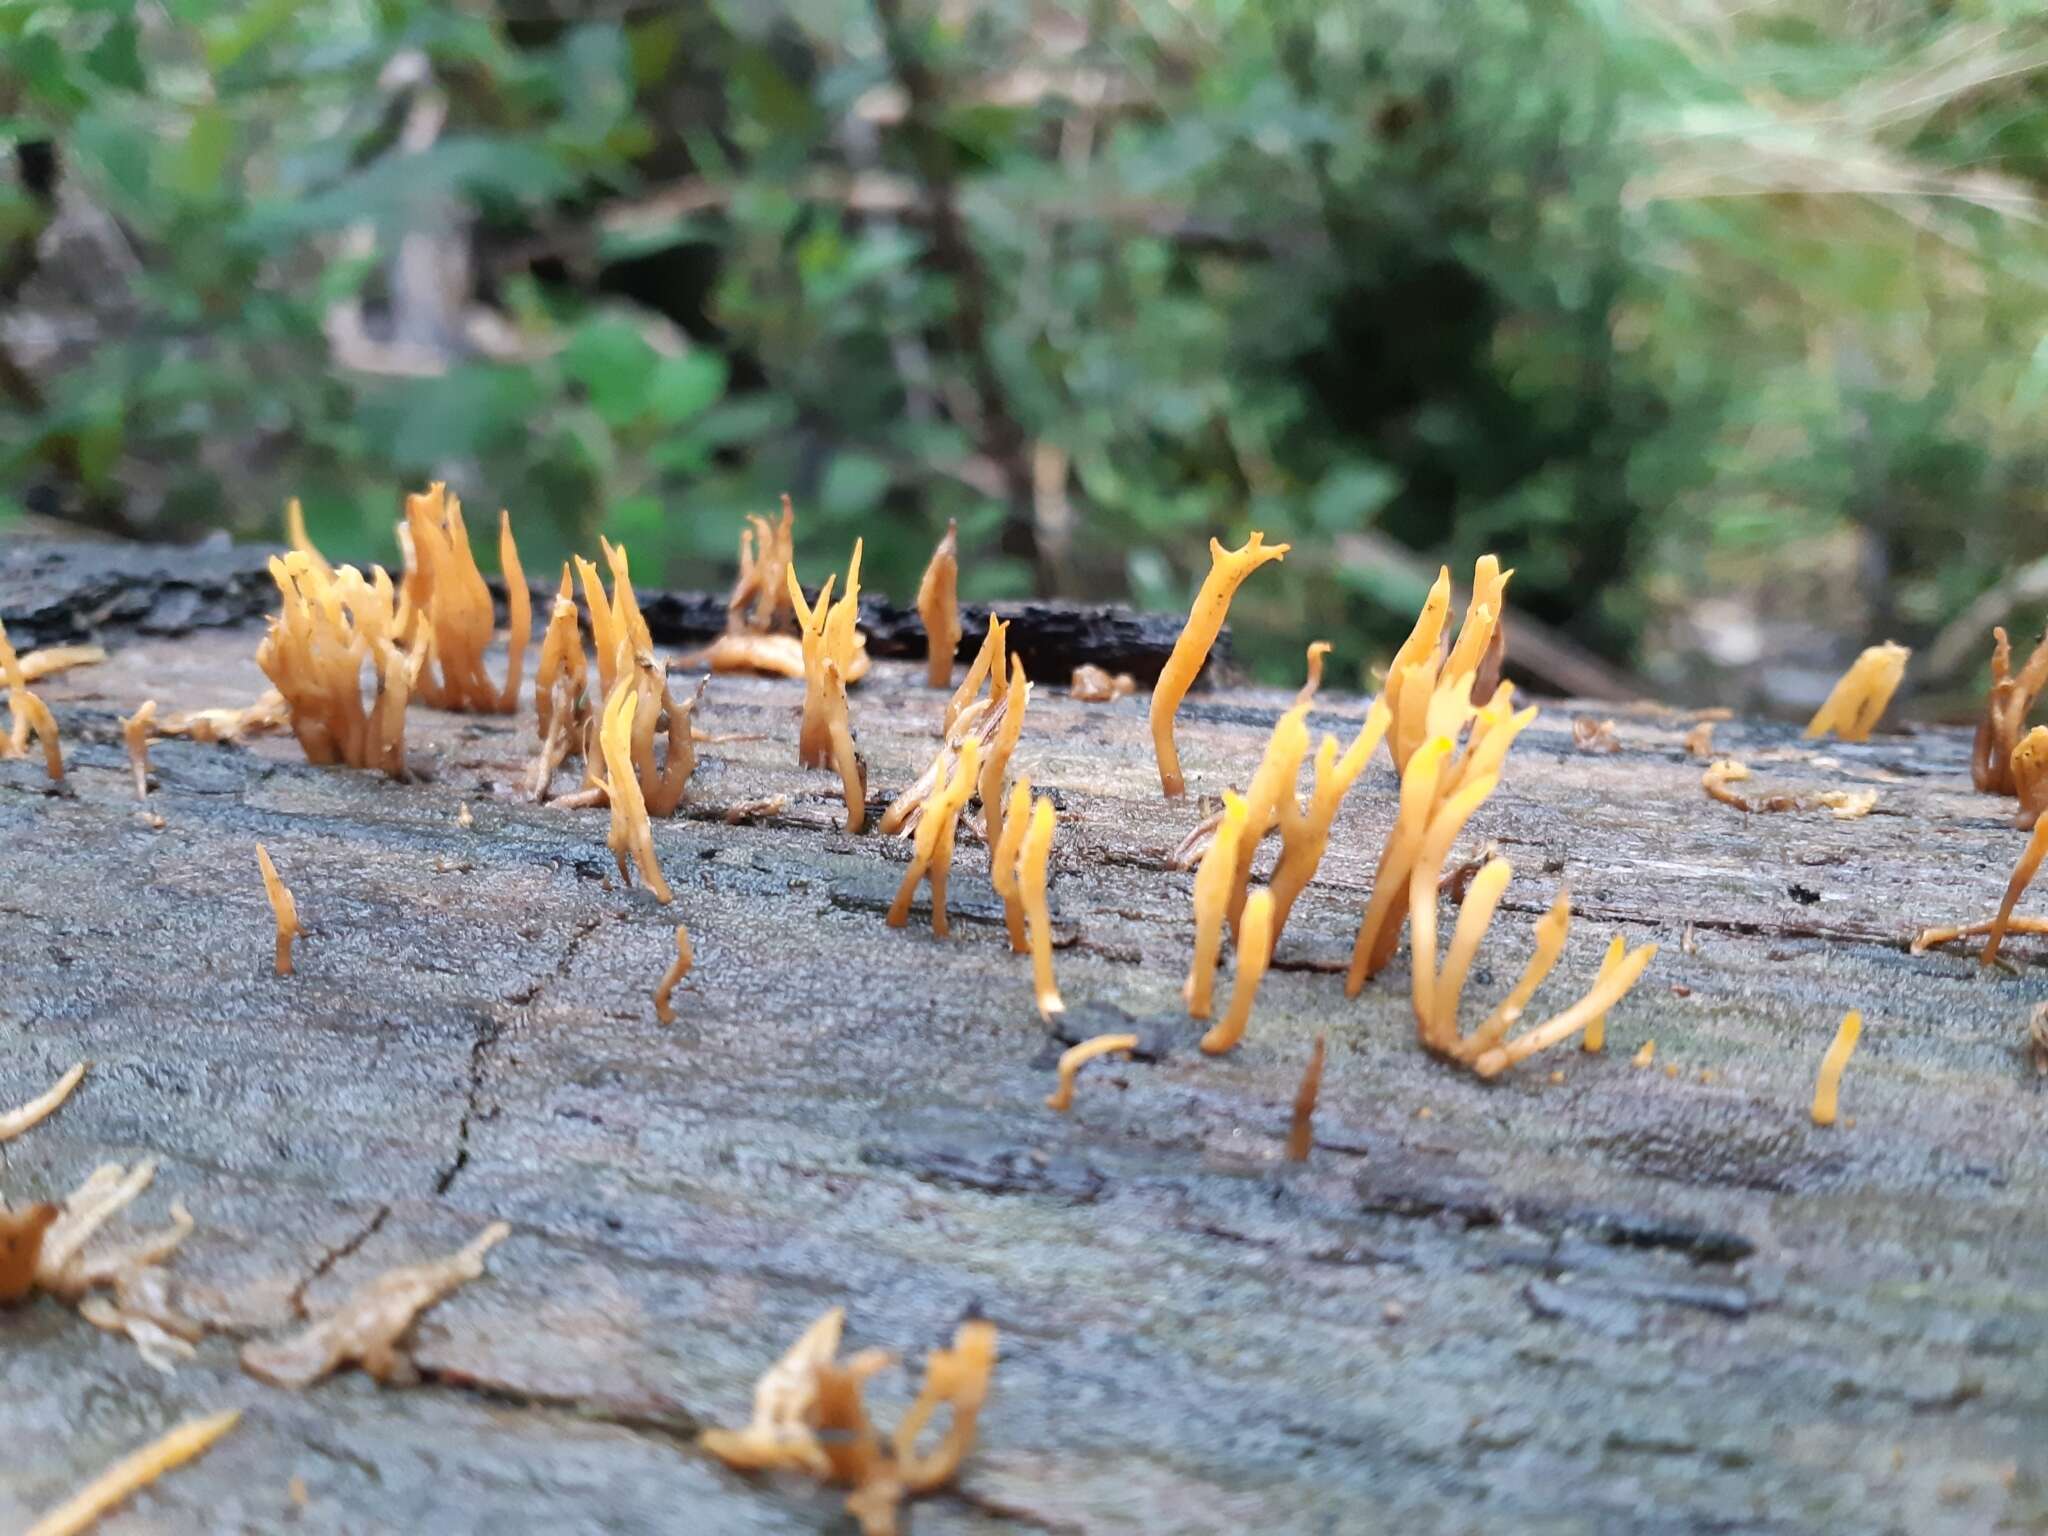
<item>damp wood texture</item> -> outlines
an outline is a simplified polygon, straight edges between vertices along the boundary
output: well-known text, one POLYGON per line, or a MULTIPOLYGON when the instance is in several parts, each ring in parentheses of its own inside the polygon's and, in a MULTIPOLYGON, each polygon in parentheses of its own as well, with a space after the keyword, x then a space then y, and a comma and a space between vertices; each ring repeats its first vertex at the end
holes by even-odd
MULTIPOLYGON (((2048 1141, 2026 1020, 2048 997, 2048 940, 2016 929, 1988 970, 1970 945, 1911 955, 1919 927, 1991 916, 2025 842, 2006 803, 1973 790, 1966 729, 1802 742, 1799 725, 1723 720, 1713 743, 1776 782, 1880 795, 1870 816, 1736 816, 1701 795, 1689 715, 1614 709, 1616 752, 1577 751, 1567 707, 1545 707, 1445 862, 1451 881, 1493 844, 1516 871, 1465 989, 1472 1018, 1507 993, 1562 882, 1578 916, 1548 990, 1582 994, 1616 933, 1659 954, 1606 1021, 1604 1051, 1555 1050, 1485 1082, 1418 1047, 1406 947, 1349 1002, 1344 971, 1398 796, 1384 750, 1358 778, 1278 941, 1242 1042, 1210 1057, 1180 994, 1193 950, 1192 881, 1171 858, 1225 787, 1244 791, 1291 691, 1195 691, 1175 721, 1188 798, 1163 801, 1143 694, 1094 704, 1040 688, 1011 769, 1056 806, 1050 925, 1064 1013, 1042 1019, 969 816, 958 829, 947 939, 883 921, 912 844, 848 832, 838 775, 796 764, 801 681, 721 675, 699 709, 707 740, 680 811, 650 829, 673 905, 619 881, 603 811, 532 803, 533 718, 410 710, 406 753, 422 782, 308 765, 288 734, 152 743, 150 799, 139 807, 120 723, 151 697, 166 715, 252 703, 262 603, 236 560, 125 550, 126 586, 20 552, 0 560, 0 613, 23 644, 100 640, 110 658, 41 681, 67 745, 62 786, 31 760, 0 762, 0 1106, 28 1103, 75 1061, 94 1065, 61 1111, 0 1148, 0 1195, 11 1208, 62 1197, 102 1162, 157 1159, 152 1201, 182 1200, 197 1229, 163 1268, 206 1337, 169 1375, 47 1296, 0 1315, 0 1529, 24 1529, 127 1453, 188 1418, 241 1409, 236 1432, 108 1517, 107 1532, 641 1530, 847 1532, 843 1488, 731 1471, 697 1447, 700 1430, 747 1421, 756 1379, 822 1311, 846 1307, 845 1345, 909 1362, 869 1387, 877 1423, 902 1416, 922 1362, 976 1312, 1001 1331, 1001 1363, 958 1480, 904 1513, 914 1533, 1218 1531, 2029 1531, 2048 1523, 2048 1141), (245 1346, 298 1333, 385 1270, 458 1248, 503 1220, 487 1271, 420 1316, 406 1338, 415 1385, 348 1372, 295 1392, 244 1373, 245 1346), (309 918, 290 978, 275 974, 273 915, 250 865, 260 839, 309 918), (1831 1128, 1812 1124, 1815 1067, 1849 1008, 1866 1019, 1831 1128), (1132 1050, 1090 1063, 1066 1115, 1044 1108, 1064 1049, 1105 1033, 1136 1036, 1132 1050), (695 944, 686 1005, 664 1026, 648 1003, 683 921, 695 944), (1287 1158, 1296 1092, 1319 1032, 1327 1051, 1305 1162, 1287 1158)), ((854 702, 876 812, 929 764, 945 693, 881 645, 854 702)), ((1327 687, 1307 716, 1312 737, 1354 738, 1365 702, 1327 687)))

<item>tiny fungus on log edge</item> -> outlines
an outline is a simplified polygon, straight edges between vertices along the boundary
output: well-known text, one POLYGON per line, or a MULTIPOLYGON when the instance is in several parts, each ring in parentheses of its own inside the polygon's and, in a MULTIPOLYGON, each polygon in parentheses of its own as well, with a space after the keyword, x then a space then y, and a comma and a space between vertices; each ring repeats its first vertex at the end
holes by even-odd
POLYGON ((1327 1030, 1318 1030, 1292 1108, 1286 1158, 1292 1162, 1307 1162, 1313 1143, 1313 1117, 1318 1101, 1325 1064, 1327 1030))
POLYGON ((1840 1078, 1860 1038, 1863 1020, 1860 1010, 1852 1010, 1845 1014, 1821 1062, 1811 1108, 1811 1118, 1816 1125, 1826 1127, 1836 1124, 1840 1078))
POLYGON ((1072 1107, 1077 1075, 1084 1065, 1101 1056, 1117 1053, 1128 1053, 1138 1048, 1139 1036, 1131 1033, 1112 1033, 1094 1036, 1070 1047, 1061 1054, 1058 1064, 1058 1087, 1045 1101, 1047 1108, 1064 1114, 1072 1107))
POLYGON ((958 606, 958 553, 957 520, 949 520, 947 531, 934 550, 920 583, 915 605, 927 638, 927 684, 932 688, 950 687, 955 654, 962 635, 958 606))
POLYGON ((1048 796, 1035 799, 1017 858, 1016 873, 1019 901, 1025 912, 1032 959, 1035 1000, 1042 1018, 1063 1012, 1064 1005, 1053 976, 1052 939, 1047 894, 1049 853, 1057 821, 1056 809, 1048 796))
POLYGON ((187 1419, 112 1465, 60 1506, 35 1522, 23 1536, 77 1536, 133 1495, 173 1469, 201 1455, 240 1421, 241 1409, 187 1419))
POLYGON ((694 957, 691 941, 684 925, 678 922, 675 931, 675 957, 661 978, 653 994, 655 1013, 662 1024, 673 1024, 677 1017, 671 1001, 674 989, 693 969, 694 957))
POLYGON ((1866 742, 1902 681, 1911 649, 1889 641, 1865 649, 1839 680, 1804 730, 1805 739, 1815 739, 1832 732, 1845 742, 1866 742))
POLYGON ((293 975, 293 942, 302 931, 295 900, 292 894, 283 883, 265 846, 259 841, 255 846, 264 888, 274 915, 276 933, 274 962, 276 974, 284 978, 293 975))

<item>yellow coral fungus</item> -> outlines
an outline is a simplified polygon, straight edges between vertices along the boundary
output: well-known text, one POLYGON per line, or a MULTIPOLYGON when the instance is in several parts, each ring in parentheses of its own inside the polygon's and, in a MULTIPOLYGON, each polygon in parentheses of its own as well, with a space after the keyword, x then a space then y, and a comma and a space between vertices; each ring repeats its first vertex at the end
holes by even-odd
POLYGON ((629 675, 620 678, 607 700, 599 732, 599 747, 605 767, 611 819, 607 843, 616 858, 622 879, 630 881, 627 862, 629 854, 637 864, 645 882, 660 904, 667 905, 674 899, 654 853, 647 804, 637 778, 633 758, 633 735, 639 705, 635 676, 629 675))
POLYGON ((1327 1032, 1319 1030, 1313 1043, 1309 1059, 1293 1102, 1286 1155, 1288 1162, 1307 1162, 1313 1143, 1313 1117, 1318 1101, 1325 1063, 1327 1032))
POLYGON ((2034 878, 2048 851, 2048 811, 2036 819, 2028 844, 2016 865, 1998 912, 1987 930, 1987 938, 1980 962, 1988 966, 1995 962, 2005 934, 2013 926, 2015 906, 2034 878))
POLYGON ((1601 1019, 1634 985, 1656 952, 1655 944, 1608 956, 1589 992, 1555 1016, 1509 1039, 1532 996, 1554 967, 1570 929, 1569 895, 1562 890, 1535 930, 1535 951, 1512 990, 1472 1032, 1460 1035, 1457 1018, 1467 975, 1513 870, 1505 859, 1490 859, 1471 880, 1443 969, 1437 971, 1434 959, 1436 871, 1449 840, 1433 837, 1422 852, 1410 886, 1413 901, 1415 1004, 1420 1042, 1434 1053, 1469 1066, 1479 1076, 1489 1078, 1533 1054, 1557 1044, 1601 1019), (1423 911, 1425 889, 1430 912, 1423 911))
MULTIPOLYGON (((1476 710, 1495 705, 1491 719, 1509 720, 1509 690, 1499 686, 1501 619, 1506 584, 1513 571, 1502 572, 1495 556, 1485 555, 1476 562, 1472 592, 1458 636, 1446 658, 1439 649, 1452 594, 1448 567, 1441 568, 1410 634, 1389 665, 1382 697, 1391 712, 1389 744, 1397 771, 1405 773, 1409 761, 1426 740, 1442 734, 1455 739, 1476 710), (1480 687, 1480 673, 1486 673, 1486 686, 1480 687)), ((1444 792, 1448 793, 1462 775, 1455 775, 1444 792)))
POLYGON ((400 620, 395 592, 387 574, 378 568, 371 579, 347 565, 329 571, 298 551, 270 559, 269 570, 281 594, 280 612, 272 617, 257 654, 258 663, 282 697, 289 723, 309 763, 381 769, 394 778, 405 779, 404 734, 405 712, 432 638, 423 628, 408 652, 399 648, 400 620), (362 671, 369 666, 375 702, 365 708, 362 671))
POLYGON ((950 687, 955 653, 962 635, 958 609, 958 568, 957 521, 949 520, 946 534, 937 545, 920 582, 916 605, 927 640, 927 682, 932 688, 950 687))
POLYGON ((864 657, 864 642, 857 629, 861 543, 857 538, 849 563, 845 593, 835 602, 831 596, 835 578, 828 578, 813 605, 805 602, 792 565, 786 571, 786 586, 798 620, 806 683, 799 735, 799 763, 806 768, 829 767, 833 761, 833 746, 825 687, 824 663, 835 662, 843 682, 850 684, 860 675, 855 669, 856 658, 864 657))
POLYGON ((675 1023, 676 1014, 671 1002, 674 989, 693 967, 694 959, 691 941, 684 925, 678 922, 675 932, 676 957, 663 975, 654 992, 653 1000, 657 1019, 664 1024, 675 1023))
POLYGON ((1224 1018, 1203 1035, 1199 1046, 1206 1054, 1222 1054, 1234 1048, 1242 1039, 1260 983, 1268 967, 1272 944, 1273 893, 1267 888, 1252 893, 1245 904, 1237 940, 1236 965, 1230 1001, 1224 1018))
POLYGON ((1116 1053, 1128 1053, 1138 1048, 1139 1036, 1131 1033, 1113 1033, 1094 1036, 1070 1047, 1061 1054, 1058 1064, 1058 1087, 1045 1101, 1047 1108, 1063 1113, 1071 1109, 1079 1070, 1089 1062, 1105 1055, 1116 1053))
POLYGON ((2008 758, 2012 787, 2020 802, 2014 824, 2023 827, 2031 826, 2048 807, 2048 727, 2036 726, 2014 746, 2008 758))
POLYGON ((1216 539, 1210 541, 1211 567, 1191 606, 1189 617, 1155 685, 1150 710, 1150 722, 1163 790, 1168 798, 1178 798, 1186 792, 1174 735, 1174 718, 1187 690, 1196 678, 1222 628, 1233 596, 1246 577, 1266 562, 1282 560, 1291 546, 1284 544, 1264 546, 1262 533, 1254 530, 1245 546, 1229 551, 1216 539))
POLYGON ((1820 1066, 1811 1108, 1813 1123, 1825 1127, 1836 1123, 1840 1078, 1860 1038, 1863 1020, 1860 1010, 1850 1010, 1844 1016, 1820 1066))
POLYGON ((1305 808, 1291 796, 1282 798, 1279 807, 1282 850, 1268 885, 1274 894, 1273 932, 1276 943, 1293 906, 1319 867, 1339 806, 1385 736, 1392 716, 1384 698, 1375 700, 1352 743, 1339 755, 1336 738, 1325 735, 1314 762, 1311 794, 1305 808))
POLYGON ((1987 793, 2008 794, 2016 793, 2014 752, 2038 695, 2048 686, 2048 633, 2043 636, 2018 674, 2011 672, 2011 647, 2005 629, 1993 628, 1993 652, 1991 660, 1991 683, 1986 700, 1984 718, 1979 722, 1973 745, 1971 768, 1974 787, 1987 793))
POLYGON ((136 795, 139 800, 146 800, 149 788, 149 737, 157 707, 156 700, 146 700, 133 714, 122 720, 122 733, 129 757, 136 795))
POLYGON ((1033 802, 1029 823, 1018 849, 1015 871, 1018 899, 1025 915, 1033 965, 1035 999, 1042 1018, 1063 1012, 1064 1005, 1053 976, 1051 923, 1047 895, 1049 855, 1058 817, 1050 798, 1040 796, 1033 802))
POLYGON ((40 741, 44 754, 46 775, 53 782, 61 781, 64 775, 58 729, 54 717, 42 699, 30 690, 25 669, 8 639, 4 625, 0 623, 0 680, 5 682, 9 690, 10 730, 0 741, 0 758, 25 756, 32 735, 40 741))
POLYGON ((31 684, 44 678, 74 668, 102 663, 107 659, 107 651, 99 645, 62 645, 38 649, 19 656, 19 664, 24 681, 31 684))
POLYGON ((1392 957, 1405 913, 1403 907, 1412 868, 1435 806, 1438 780, 1452 747, 1448 738, 1437 736, 1411 757, 1402 773, 1399 805, 1376 871, 1373 890, 1355 940, 1346 982, 1346 996, 1356 996, 1370 976, 1376 974, 1392 957))
POLYGON ((491 596, 474 558, 459 499, 437 481, 424 493, 407 496, 405 505, 406 549, 409 557, 404 592, 412 603, 412 619, 429 638, 428 664, 420 680, 420 696, 433 707, 471 712, 510 713, 516 705, 525 651, 531 636, 531 600, 506 511, 500 513, 499 561, 508 592, 507 671, 503 685, 493 685, 484 671, 484 656, 494 637, 495 619, 491 596))
POLYGON ((1029 823, 1032 803, 1030 778, 1021 776, 1011 788, 998 833, 991 841, 990 864, 991 884, 1004 903, 1006 928, 1013 953, 1025 953, 1028 947, 1023 908, 1018 885, 1017 859, 1029 823))
POLYGON ((948 737, 953 735, 960 718, 973 706, 985 681, 991 689, 991 702, 999 701, 1007 687, 1006 654, 1007 622, 991 614, 982 643, 962 682, 950 698, 943 712, 940 735, 948 737))
POLYGON ((788 494, 783 495, 780 523, 772 523, 760 514, 749 514, 740 538, 738 576, 727 603, 727 634, 767 634, 775 630, 788 605, 786 571, 794 559, 793 537, 794 511, 788 494))
MULTIPOLYGON (((1590 1021, 1581 1040, 1581 1049, 1592 1054, 1604 1051, 1606 1017, 1604 1013, 1590 1021)), ((1625 956, 1625 938, 1618 932, 1612 937, 1596 979, 1601 980, 1607 979, 1625 956)))
POLYGON ((1211 1013, 1214 976, 1221 950, 1230 895, 1234 886, 1238 845, 1246 830, 1248 810, 1245 800, 1233 791, 1224 791, 1225 808, 1214 837, 1197 870, 1192 890, 1196 932, 1193 957, 1183 992, 1191 1017, 1207 1018, 1211 1013))
POLYGON ((1775 793, 1759 797, 1746 796, 1728 787, 1752 777, 1747 766, 1733 759, 1722 759, 1712 763, 1702 775, 1701 786, 1709 798, 1743 812, 1760 814, 1807 811, 1825 809, 1837 820, 1859 819, 1869 814, 1877 802, 1877 792, 1873 790, 1856 791, 1826 790, 1802 794, 1775 793))
POLYGON ((275 969, 278 976, 290 976, 293 972, 292 946, 294 940, 302 931, 294 897, 283 883, 264 845, 258 842, 256 851, 265 891, 273 911, 276 929, 275 969))
POLYGON ((1845 742, 1866 742, 1902 681, 1911 649, 1889 642, 1866 648, 1836 684, 1802 734, 1812 740, 1832 732, 1845 742))
POLYGON ((879 824, 882 832, 892 835, 910 835, 929 801, 948 781, 964 744, 971 739, 979 743, 985 755, 990 750, 1009 719, 1009 698, 999 701, 976 699, 960 714, 940 748, 921 775, 888 806, 879 824))
POLYGON ((88 1063, 78 1062, 62 1074, 52 1086, 41 1095, 11 1110, 0 1112, 0 1143, 14 1139, 45 1120, 65 1102, 85 1075, 88 1063))
POLYGON ((0 1306, 11 1306, 24 1300, 35 1287, 41 1251, 46 1233, 60 1218, 61 1209, 53 1203, 42 1202, 16 1209, 0 1205, 0 1306))
POLYGON ((946 901, 947 883, 959 816, 974 788, 980 759, 980 743, 970 738, 962 747, 956 767, 943 789, 932 798, 917 826, 912 858, 886 917, 889 927, 902 927, 907 922, 911 900, 919 884, 929 878, 933 934, 944 939, 950 933, 946 901))
POLYGON ((76 1536, 165 1473, 201 1455, 239 1422, 240 1410, 187 1419, 107 1469, 72 1497, 34 1523, 24 1536, 76 1536))
POLYGON ((378 1382, 405 1384, 417 1379, 417 1373, 400 1344, 418 1314, 485 1272, 485 1255, 511 1232, 506 1222, 495 1222, 465 1247, 450 1255, 388 1270, 355 1289, 335 1310, 297 1334, 281 1340, 252 1342, 243 1348, 240 1361, 247 1372, 272 1386, 298 1388, 309 1386, 349 1363, 357 1363, 378 1382))
POLYGON ((866 804, 866 763, 858 752, 853 735, 845 683, 837 663, 828 659, 824 664, 825 716, 833 765, 839 773, 846 814, 844 829, 850 834, 858 834, 865 824, 866 804))
POLYGON ((959 1325, 950 1348, 931 1353, 919 1394, 886 1442, 869 1419, 863 1401, 866 1381, 894 1362, 887 1353, 868 1349, 841 1363, 837 1357, 844 1326, 844 1309, 834 1308, 816 1320, 756 1383, 751 1421, 741 1429, 706 1429, 698 1439, 705 1451, 741 1471, 790 1470, 851 1488, 845 1505, 865 1536, 896 1536, 898 1508, 904 1498, 934 1492, 954 1479, 971 1445, 988 1393, 997 1356, 998 1330, 984 1319, 972 1318, 959 1325), (920 1455, 916 1443, 941 1406, 950 1408, 951 1422, 932 1452, 920 1455))
POLYGON ((1284 712, 1276 723, 1244 798, 1247 810, 1246 825, 1238 843, 1232 885, 1227 904, 1227 917, 1235 931, 1244 907, 1258 844, 1293 812, 1298 812, 1297 785, 1301 763, 1308 750, 1309 738, 1306 720, 1320 676, 1322 653, 1330 649, 1325 642, 1316 642, 1309 647, 1308 680, 1294 705, 1284 712))
POLYGON ((276 689, 268 689, 251 705, 238 709, 220 708, 192 711, 164 717, 152 723, 153 735, 181 737, 204 743, 236 742, 251 734, 260 734, 285 728, 289 725, 289 714, 282 695, 276 689))
POLYGON ((1005 811, 1003 797, 1009 764, 1020 736, 1032 688, 1021 658, 1013 655, 1010 659, 1011 673, 1009 685, 1000 706, 1002 718, 993 733, 988 750, 981 764, 977 793, 983 808, 986 840, 992 848, 1001 841, 1005 811))

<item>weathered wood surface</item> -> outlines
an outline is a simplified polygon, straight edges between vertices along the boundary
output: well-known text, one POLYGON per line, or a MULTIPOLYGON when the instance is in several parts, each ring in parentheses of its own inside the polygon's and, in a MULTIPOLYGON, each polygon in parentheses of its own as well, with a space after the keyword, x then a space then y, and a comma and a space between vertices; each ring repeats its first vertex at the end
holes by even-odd
MULTIPOLYGON (((852 1341, 919 1358, 977 1306, 1003 1331, 995 1393, 958 1491, 916 1506, 914 1531, 1977 1532, 2048 1527, 2048 1215, 2025 1016, 2048 995, 2040 941, 2015 941, 2016 975, 1904 947, 1920 922, 1989 913, 2020 845, 2007 804, 1971 794, 1954 731, 1810 749, 1779 725, 1719 726, 1767 788, 1877 787, 1876 815, 1743 817, 1704 800, 1678 717, 1623 713, 1618 756, 1576 753, 1566 705, 1545 711, 1459 852, 1495 840, 1519 868, 1473 993, 1497 997, 1526 953, 1528 920, 1568 878, 1582 917, 1547 1000, 1586 984, 1614 927, 1665 946, 1597 1056, 1564 1050, 1488 1086, 1426 1059, 1414 1044, 1405 959, 1350 1004, 1339 975, 1394 796, 1384 755, 1353 794, 1237 1054, 1206 1060, 1180 1007, 1191 878, 1163 866, 1199 811, 1160 800, 1139 698, 1088 706, 1041 687, 1018 762, 1063 802, 1054 889, 1071 1034, 1132 1016, 1156 1059, 1091 1068, 1069 1117, 1042 1108, 1057 1045, 1033 1013, 1026 965, 1006 952, 979 845, 963 837, 951 942, 881 923, 907 846, 837 831, 836 780, 794 768, 795 683, 717 679, 700 716, 706 730, 762 736, 705 749, 689 814, 655 829, 675 909, 613 883, 602 814, 531 806, 514 792, 533 723, 412 712, 420 785, 304 766, 290 742, 155 746, 157 832, 135 806, 115 718, 153 695, 165 710, 245 702, 261 688, 247 628, 169 637, 114 633, 109 663, 49 682, 76 793, 51 797, 31 763, 0 763, 0 1106, 25 1100, 81 1056, 95 1067, 68 1107, 0 1153, 0 1197, 56 1196, 104 1159, 155 1156, 163 1167, 138 1219, 186 1199, 200 1226, 172 1266, 216 1334, 172 1377, 48 1301, 0 1317, 0 1529, 15 1529, 118 1454, 190 1411, 245 1406, 237 1432, 106 1524, 108 1532, 802 1531, 845 1528, 835 1491, 726 1473, 690 1444, 698 1426, 744 1418, 754 1377, 818 1311, 846 1303, 852 1341), (499 1217, 515 1226, 482 1279, 424 1317, 414 1336, 425 1384, 386 1391, 356 1374, 292 1395, 240 1374, 235 1351, 392 1263, 451 1249, 499 1217), (278 980, 252 842, 270 847, 309 924, 294 978, 278 980), (1843 1009, 1869 1016, 1833 1131, 1807 1119, 1815 1067, 1843 1009), (1287 1106, 1316 1028, 1332 1037, 1313 1160, 1281 1162, 1287 1106), (699 956, 667 1029, 649 1003, 680 915, 699 956), (788 810, 764 825, 725 826, 718 807, 781 792, 788 810)), ((878 800, 924 766, 940 702, 903 663, 881 663, 853 703, 878 800)), ((1284 696, 1250 691, 1197 696, 1183 709, 1181 749, 1197 791, 1245 781, 1284 696)), ((1358 702, 1328 698, 1314 724, 1349 735, 1358 702)))

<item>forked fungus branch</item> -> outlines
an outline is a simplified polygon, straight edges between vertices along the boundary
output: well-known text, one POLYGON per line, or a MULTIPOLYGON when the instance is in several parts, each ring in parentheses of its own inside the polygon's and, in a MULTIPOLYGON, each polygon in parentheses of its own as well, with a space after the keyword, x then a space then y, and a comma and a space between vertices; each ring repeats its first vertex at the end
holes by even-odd
POLYGON ((1174 735, 1174 718, 1186 692, 1196 678, 1224 624, 1232 598, 1244 579, 1263 564, 1283 559, 1291 546, 1284 544, 1264 546, 1262 533, 1254 530, 1245 546, 1229 551, 1217 539, 1210 540, 1211 567, 1194 600, 1187 621, 1155 685, 1150 710, 1150 721, 1163 791, 1168 798, 1178 798, 1186 792, 1174 735))

